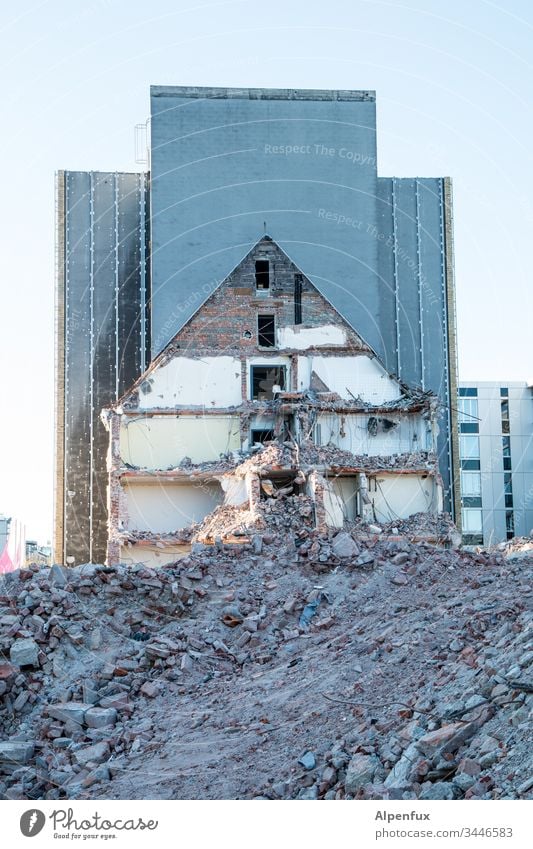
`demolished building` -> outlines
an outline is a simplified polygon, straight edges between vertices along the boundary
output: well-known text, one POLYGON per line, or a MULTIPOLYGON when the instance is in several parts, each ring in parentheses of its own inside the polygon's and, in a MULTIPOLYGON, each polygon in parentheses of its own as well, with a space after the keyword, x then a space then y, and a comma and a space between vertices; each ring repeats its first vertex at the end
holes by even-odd
MULTIPOLYGON (((107 434, 100 419, 101 409, 116 402, 267 232, 330 304, 376 353, 387 372, 412 387, 437 394, 441 405, 437 446, 445 509, 460 520, 458 433, 456 418, 456 361, 451 180, 445 177, 401 178, 377 174, 376 100, 374 91, 222 88, 181 86, 152 86, 145 173, 57 172, 57 229, 54 561, 68 564, 104 560, 107 542, 106 471, 107 434)), ((287 337, 279 351, 299 350, 287 337)))
POLYGON ((108 504, 109 520, 108 563, 132 562, 168 563, 188 549, 191 538, 202 543, 246 542, 264 523, 263 513, 269 500, 280 502, 282 511, 296 510, 297 522, 324 530, 342 527, 356 521, 391 522, 419 513, 439 513, 443 508, 443 489, 437 459, 439 401, 433 393, 411 389, 389 374, 373 350, 269 236, 264 236, 201 306, 118 403, 104 410, 102 417, 110 435, 108 504))

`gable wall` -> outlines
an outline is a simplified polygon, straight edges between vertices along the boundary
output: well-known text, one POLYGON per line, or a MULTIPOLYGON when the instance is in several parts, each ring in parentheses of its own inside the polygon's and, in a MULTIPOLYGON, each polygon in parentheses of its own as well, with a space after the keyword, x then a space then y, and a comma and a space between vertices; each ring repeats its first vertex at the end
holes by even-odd
POLYGON ((276 315, 276 328, 294 328, 294 333, 278 332, 278 345, 287 349, 316 348, 345 348, 347 353, 355 350, 366 351, 366 347, 331 305, 323 298, 312 284, 302 275, 302 325, 294 326, 294 276, 299 271, 286 255, 270 240, 262 240, 215 292, 210 297, 186 326, 176 336, 174 342, 183 352, 239 350, 242 355, 263 351, 257 345, 257 315, 263 313, 276 315), (267 294, 255 292, 255 259, 268 258, 271 264, 271 288, 267 294), (305 332, 306 328, 317 328, 317 333, 305 332), (243 335, 246 331, 252 334, 249 340, 243 335))

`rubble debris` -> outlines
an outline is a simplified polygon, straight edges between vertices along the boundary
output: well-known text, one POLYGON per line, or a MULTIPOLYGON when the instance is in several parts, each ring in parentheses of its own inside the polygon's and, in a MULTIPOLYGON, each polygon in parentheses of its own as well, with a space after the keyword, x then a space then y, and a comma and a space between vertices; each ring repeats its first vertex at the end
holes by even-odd
MULTIPOLYGON (((379 535, 362 522, 342 530, 356 546, 351 557, 334 549, 338 531, 321 532, 303 520, 277 525, 284 511, 261 512, 260 550, 249 535, 242 543, 201 545, 180 560, 159 569, 90 564, 65 570, 68 580, 62 587, 50 581, 50 570, 36 565, 0 578, 0 649, 5 659, 0 666, 0 794, 7 799, 245 798, 282 799, 531 799, 533 788, 529 740, 532 707, 531 574, 533 555, 512 558, 513 547, 475 551, 439 547, 410 522, 407 531, 382 525, 379 535), (223 618, 230 613, 236 622, 229 628, 223 618), (229 761, 239 766, 229 771, 220 767, 229 761)), ((300 495, 260 501, 262 505, 299 504, 300 495)))

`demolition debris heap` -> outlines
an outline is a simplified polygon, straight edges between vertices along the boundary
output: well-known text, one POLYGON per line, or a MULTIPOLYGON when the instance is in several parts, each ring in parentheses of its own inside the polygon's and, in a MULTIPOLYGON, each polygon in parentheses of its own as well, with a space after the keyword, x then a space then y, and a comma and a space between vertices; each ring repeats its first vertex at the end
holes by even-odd
POLYGON ((263 500, 262 527, 245 542, 193 543, 189 555, 166 567, 82 565, 69 570, 33 566, 2 578, 0 604, 0 722, 0 792, 8 799, 204 798, 221 799, 512 799, 532 796, 533 775, 528 757, 532 700, 531 589, 532 541, 520 540, 492 552, 470 552, 442 547, 455 531, 445 516, 416 515, 398 526, 359 522, 350 529, 318 531, 309 520, 307 496, 290 494, 263 500))

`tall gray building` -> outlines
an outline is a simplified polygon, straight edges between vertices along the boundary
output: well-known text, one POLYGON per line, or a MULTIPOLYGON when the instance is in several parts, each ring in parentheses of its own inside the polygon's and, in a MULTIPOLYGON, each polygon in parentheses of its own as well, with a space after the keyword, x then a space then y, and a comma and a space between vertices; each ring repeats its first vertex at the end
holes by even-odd
POLYGON ((524 382, 473 382, 460 384, 458 397, 460 442, 462 520, 463 539, 465 543, 491 545, 519 535, 528 535, 533 527, 533 388, 524 382))
POLYGON ((149 333, 148 310, 148 192, 146 175, 133 173, 63 172, 56 175, 56 296, 55 419, 56 431, 53 556, 56 563, 72 557, 75 562, 103 561, 107 542, 107 487, 106 460, 108 441, 100 416, 102 407, 122 395, 145 367, 149 333))
POLYGON ((55 559, 103 559, 105 549, 104 504, 105 477, 98 409, 117 398, 150 357, 155 357, 264 235, 269 235, 402 382, 436 392, 442 403, 439 450, 447 510, 456 513, 453 482, 458 460, 454 399, 457 395, 451 191, 449 178, 378 178, 375 99, 373 91, 338 91, 156 87, 151 88, 150 175, 105 175, 60 173, 63 203, 58 210, 58 362, 56 513, 55 559), (109 187, 137 180, 124 196, 109 187), (80 376, 73 387, 72 374, 80 376))

